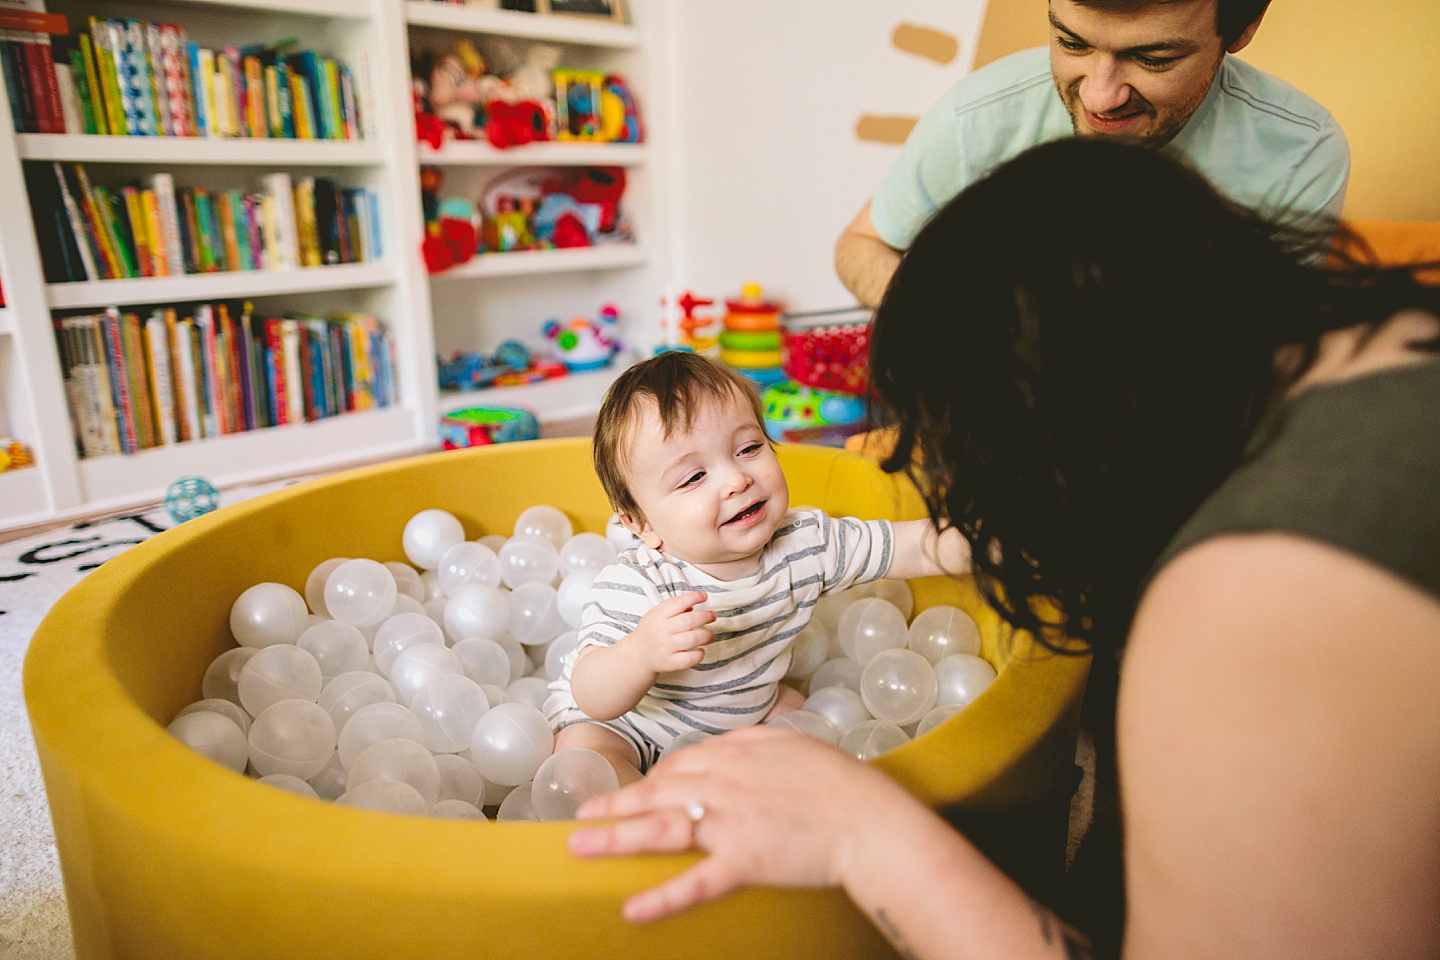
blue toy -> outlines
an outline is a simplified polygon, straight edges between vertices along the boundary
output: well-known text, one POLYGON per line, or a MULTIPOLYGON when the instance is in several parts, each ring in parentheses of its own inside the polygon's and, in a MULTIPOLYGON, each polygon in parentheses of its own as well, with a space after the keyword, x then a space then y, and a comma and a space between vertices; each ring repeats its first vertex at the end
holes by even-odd
POLYGON ((785 431, 817 427, 848 427, 863 423, 866 416, 866 405, 861 397, 807 387, 793 381, 785 381, 765 389, 762 399, 766 430, 773 440, 783 440, 785 431))
POLYGON ((174 522, 178 524, 213 511, 221 505, 218 489, 207 479, 197 476, 185 476, 170 484, 166 491, 164 502, 165 509, 174 522))
POLYGON ((499 345, 493 355, 488 356, 481 353, 456 353, 447 361, 437 361, 439 387, 443 389, 460 390, 473 390, 492 385, 497 378, 507 373, 520 373, 530 368, 533 358, 529 349, 521 341, 507 340, 499 345))

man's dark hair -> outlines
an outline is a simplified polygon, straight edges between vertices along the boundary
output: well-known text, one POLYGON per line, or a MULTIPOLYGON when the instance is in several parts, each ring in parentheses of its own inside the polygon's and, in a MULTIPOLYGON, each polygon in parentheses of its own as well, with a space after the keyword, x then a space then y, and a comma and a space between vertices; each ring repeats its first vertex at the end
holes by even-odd
MULTIPOLYGON (((1269 6, 1270 0, 1217 0, 1217 32, 1227 48, 1241 36, 1247 28, 1261 17, 1269 6)), ((1074 0, 1081 5, 1116 10, 1129 11, 1157 2, 1174 2, 1174 0, 1074 0)))

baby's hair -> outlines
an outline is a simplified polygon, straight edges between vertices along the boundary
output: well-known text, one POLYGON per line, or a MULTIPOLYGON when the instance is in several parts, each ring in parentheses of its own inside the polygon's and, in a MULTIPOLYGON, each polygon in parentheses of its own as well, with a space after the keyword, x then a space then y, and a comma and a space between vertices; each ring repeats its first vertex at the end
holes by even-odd
POLYGON ((635 424, 644 407, 653 404, 662 426, 666 440, 678 429, 686 431, 705 402, 722 402, 736 397, 748 401, 758 426, 764 431, 764 420, 758 392, 752 382, 725 365, 695 354, 681 351, 665 351, 626 370, 610 387, 597 417, 593 447, 593 461, 596 473, 614 509, 638 523, 644 519, 630 490, 626 476, 635 424))

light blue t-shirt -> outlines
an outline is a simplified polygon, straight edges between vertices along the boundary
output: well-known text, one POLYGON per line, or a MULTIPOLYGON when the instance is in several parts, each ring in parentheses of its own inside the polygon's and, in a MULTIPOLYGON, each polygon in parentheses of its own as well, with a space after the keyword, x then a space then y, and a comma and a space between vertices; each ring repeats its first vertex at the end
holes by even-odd
MULTIPOLYGON (((1163 152, 1185 159, 1226 197, 1271 219, 1292 223, 1309 221, 1317 215, 1339 217, 1349 173, 1349 150, 1346 138, 1328 111, 1295 88, 1227 54, 1203 102, 1163 152)), ((881 238, 897 249, 907 249, 924 223, 959 191, 1030 147, 1073 135, 1072 119, 1054 86, 1047 47, 1015 53, 961 79, 921 118, 905 143, 900 157, 871 200, 871 218, 881 238)))

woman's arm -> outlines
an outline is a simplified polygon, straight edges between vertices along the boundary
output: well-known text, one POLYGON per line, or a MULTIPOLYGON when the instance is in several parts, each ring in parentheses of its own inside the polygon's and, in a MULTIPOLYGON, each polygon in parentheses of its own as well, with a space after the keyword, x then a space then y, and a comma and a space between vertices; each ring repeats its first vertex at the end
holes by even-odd
POLYGON ((1143 599, 1125 657, 1120 690, 1118 745, 1125 812, 1128 912, 1126 955, 1150 959, 1221 958, 1227 960, 1436 957, 1440 948, 1440 604, 1409 584, 1355 557, 1313 542, 1278 534, 1217 539, 1188 550, 1163 570, 1143 599))
POLYGON ((893 560, 883 576, 888 579, 910 579, 929 576, 965 574, 971 570, 971 557, 969 543, 956 527, 947 527, 941 532, 928 520, 895 521, 892 525, 894 536, 893 560))

